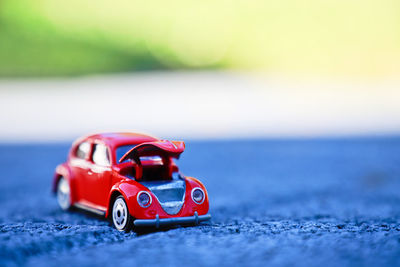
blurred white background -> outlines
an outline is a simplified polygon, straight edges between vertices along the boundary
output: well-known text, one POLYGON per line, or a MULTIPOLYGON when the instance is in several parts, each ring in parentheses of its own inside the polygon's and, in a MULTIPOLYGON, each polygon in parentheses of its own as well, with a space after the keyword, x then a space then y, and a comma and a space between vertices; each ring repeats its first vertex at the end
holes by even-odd
POLYGON ((369 80, 357 81, 353 80, 293 78, 289 79, 279 75, 269 76, 253 73, 227 72, 152 72, 123 75, 93 76, 70 79, 44 79, 0 80, 0 142, 51 141, 69 140, 87 133, 107 131, 135 131, 148 133, 165 138, 188 138, 193 139, 214 138, 309 137, 362 135, 388 135, 400 133, 400 97, 399 82, 394 80, 369 80))

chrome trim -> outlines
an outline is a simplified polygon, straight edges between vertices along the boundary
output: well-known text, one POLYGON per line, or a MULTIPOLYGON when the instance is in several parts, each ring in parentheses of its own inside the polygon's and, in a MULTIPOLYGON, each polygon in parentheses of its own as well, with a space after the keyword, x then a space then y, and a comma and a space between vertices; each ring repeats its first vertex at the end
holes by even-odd
POLYGON ((196 187, 192 189, 191 193, 191 197, 194 202, 199 205, 203 203, 206 197, 205 193, 200 187, 196 187), (201 202, 198 202, 194 200, 193 196, 193 192, 196 190, 199 189, 201 192, 202 190, 203 196, 203 198, 201 202))
POLYGON ((74 206, 81 209, 94 213, 100 215, 104 216, 106 213, 107 212, 94 208, 90 207, 84 204, 77 202, 79 203, 74 203, 74 206))
POLYGON ((156 225, 155 223, 156 228, 159 228, 160 223, 159 216, 157 213, 156 218, 156 225))
POLYGON ((168 225, 190 224, 193 223, 197 225, 201 222, 206 221, 211 219, 211 215, 210 214, 202 215, 198 215, 197 211, 196 211, 193 216, 184 217, 166 218, 160 219, 158 215, 159 214, 157 214, 155 219, 137 219, 134 221, 134 225, 138 227, 154 226, 157 228, 168 225))
POLYGON ((144 208, 148 208, 152 203, 152 198, 150 194, 146 191, 140 191, 137 195, 137 201, 140 206, 144 208), (148 195, 150 199, 150 201, 149 201, 148 205, 145 206, 140 203, 139 200, 139 196, 143 193, 144 193, 148 195))

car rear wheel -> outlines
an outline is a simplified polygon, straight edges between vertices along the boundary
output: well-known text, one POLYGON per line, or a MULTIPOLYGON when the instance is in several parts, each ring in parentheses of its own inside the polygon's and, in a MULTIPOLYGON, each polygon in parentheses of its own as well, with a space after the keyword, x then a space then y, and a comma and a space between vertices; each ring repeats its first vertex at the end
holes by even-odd
POLYGON ((71 208, 70 191, 70 187, 68 181, 63 177, 61 177, 58 182, 57 187, 57 200, 60 207, 64 210, 68 210, 71 208))
POLYGON ((118 196, 115 200, 113 204, 112 215, 112 219, 114 227, 119 231, 124 232, 122 231, 129 232, 132 228, 133 222, 133 218, 130 214, 128 208, 124 199, 123 196, 118 196))

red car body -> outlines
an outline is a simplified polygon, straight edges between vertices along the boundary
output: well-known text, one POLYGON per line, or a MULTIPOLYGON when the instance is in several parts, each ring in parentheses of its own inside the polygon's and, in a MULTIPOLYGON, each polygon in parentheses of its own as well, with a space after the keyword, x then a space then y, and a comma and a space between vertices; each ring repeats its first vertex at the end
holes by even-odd
MULTIPOLYGON (((59 204, 64 209, 68 209, 73 206, 94 212, 98 214, 122 220, 121 217, 127 207, 128 213, 126 220, 132 217, 132 226, 158 226, 170 224, 176 224, 197 223, 210 219, 208 195, 205 187, 200 181, 192 177, 183 176, 174 161, 185 150, 184 142, 162 140, 146 135, 131 133, 103 133, 80 138, 73 143, 66 162, 57 166, 54 177, 53 186, 53 192, 58 192, 65 201, 59 204), (121 149, 125 149, 123 156, 118 158, 121 149), (113 208, 121 211, 113 213, 113 208), (63 190, 70 194, 62 195, 63 190), (125 210, 122 208, 126 202, 125 210)), ((118 230, 129 230, 130 226, 120 229, 114 224, 118 230)))

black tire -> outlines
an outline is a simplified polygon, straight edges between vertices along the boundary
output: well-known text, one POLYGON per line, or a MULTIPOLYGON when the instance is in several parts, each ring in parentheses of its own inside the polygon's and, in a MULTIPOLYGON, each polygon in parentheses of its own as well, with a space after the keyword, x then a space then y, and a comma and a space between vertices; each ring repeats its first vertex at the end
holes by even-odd
POLYGON ((128 232, 132 229, 133 225, 134 218, 131 216, 127 205, 125 200, 122 196, 118 196, 114 201, 113 203, 111 215, 111 219, 114 226, 118 231, 123 232, 128 232))

